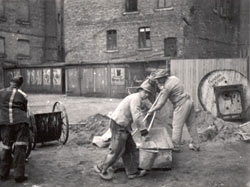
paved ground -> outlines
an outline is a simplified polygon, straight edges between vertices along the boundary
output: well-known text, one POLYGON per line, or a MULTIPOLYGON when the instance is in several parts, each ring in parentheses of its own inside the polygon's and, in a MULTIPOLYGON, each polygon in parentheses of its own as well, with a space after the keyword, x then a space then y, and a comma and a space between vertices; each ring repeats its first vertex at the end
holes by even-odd
MULTIPOLYGON (((95 173, 92 168, 94 164, 104 156, 107 150, 98 148, 91 145, 80 145, 69 143, 64 146, 62 146, 56 142, 47 143, 43 146, 39 145, 32 153, 27 165, 27 172, 29 176, 29 180, 23 184, 15 184, 11 177, 10 181, 0 183, 0 187, 15 187, 19 186, 36 187, 101 187, 99 186, 108 187, 114 186, 121 187, 137 187, 141 186, 146 187, 235 187, 250 187, 250 150, 250 144, 238 141, 232 142, 208 142, 203 145, 200 153, 189 151, 185 145, 182 152, 173 154, 173 165, 172 170, 167 171, 157 170, 150 171, 147 176, 139 179, 132 180, 128 180, 124 172, 120 172, 116 173, 115 177, 112 181, 108 182, 102 180, 95 173)), ((120 100, 116 99, 85 98, 81 97, 66 97, 62 95, 30 95, 30 109, 35 113, 51 111, 54 102, 59 100, 63 102, 67 109, 71 124, 73 125, 85 119, 90 115, 97 113, 107 114, 108 112, 113 110, 120 100)), ((77 137, 77 134, 70 132, 70 139, 77 137)))

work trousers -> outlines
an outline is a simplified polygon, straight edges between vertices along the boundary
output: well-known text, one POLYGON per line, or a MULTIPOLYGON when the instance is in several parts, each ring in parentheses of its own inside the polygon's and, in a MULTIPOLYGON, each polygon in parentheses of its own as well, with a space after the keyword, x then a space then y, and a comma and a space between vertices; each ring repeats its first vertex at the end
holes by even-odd
POLYGON ((7 125, 0 126, 0 133, 3 145, 1 161, 0 170, 0 176, 8 177, 10 170, 12 162, 13 161, 14 174, 14 178, 23 177, 25 173, 25 166, 26 152, 29 136, 29 129, 28 124, 22 123, 23 124, 7 125), (14 147, 13 158, 12 160, 12 147, 14 143, 14 147))
POLYGON ((110 167, 117 161, 118 161, 121 157, 124 164, 125 170, 127 175, 133 174, 137 172, 139 160, 136 145, 131 135, 126 129, 126 128, 121 126, 117 124, 116 123, 115 121, 111 120, 110 126, 112 135, 111 138, 111 147, 110 151, 107 155, 102 164, 99 166, 102 170, 102 172, 106 172, 109 167, 110 167))
POLYGON ((173 115, 173 122, 172 127, 173 125, 172 139, 174 144, 176 145, 180 145, 181 141, 183 128, 185 123, 186 123, 187 129, 191 137, 194 144, 199 144, 199 139, 196 125, 192 123, 191 119, 190 118, 191 114, 194 112, 194 108, 193 101, 189 98, 187 98, 182 104, 177 106, 174 110, 173 115))

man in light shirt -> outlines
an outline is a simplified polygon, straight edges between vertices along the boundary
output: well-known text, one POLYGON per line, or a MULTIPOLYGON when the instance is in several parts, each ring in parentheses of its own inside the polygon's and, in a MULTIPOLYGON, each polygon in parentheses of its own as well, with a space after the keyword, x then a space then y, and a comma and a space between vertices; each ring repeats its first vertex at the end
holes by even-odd
POLYGON ((175 147, 174 150, 179 152, 181 142, 182 134, 184 123, 186 123, 188 131, 192 139, 192 143, 188 144, 190 149, 195 151, 199 151, 200 149, 199 143, 199 139, 196 126, 191 122, 190 114, 194 111, 194 107, 193 102, 188 94, 185 92, 184 87, 180 79, 175 76, 170 76, 166 70, 159 70, 150 76, 156 83, 159 89, 160 89, 159 98, 154 106, 150 109, 149 113, 151 114, 155 111, 159 110, 164 106, 168 99, 170 100, 173 105, 174 109, 173 116, 173 125, 172 140, 175 147))
POLYGON ((111 141, 111 150, 106 156, 102 163, 94 167, 95 171, 99 173, 100 177, 103 179, 108 180, 112 179, 112 174, 108 170, 112 165, 122 157, 126 173, 129 179, 133 179, 137 177, 141 177, 146 174, 146 170, 138 170, 138 157, 136 145, 131 134, 132 130, 132 123, 134 123, 136 127, 142 136, 146 136, 148 133, 146 126, 146 121, 144 121, 144 115, 143 110, 145 106, 144 103, 148 99, 149 95, 153 90, 153 88, 147 79, 141 85, 138 89, 138 92, 127 96, 128 97, 124 98, 112 114, 110 126, 112 134, 111 141))

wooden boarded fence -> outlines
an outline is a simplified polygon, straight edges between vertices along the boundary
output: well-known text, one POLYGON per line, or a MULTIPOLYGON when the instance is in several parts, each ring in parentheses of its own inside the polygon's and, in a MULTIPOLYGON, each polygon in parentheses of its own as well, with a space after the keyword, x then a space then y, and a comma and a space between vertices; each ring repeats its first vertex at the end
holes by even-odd
POLYGON ((202 108, 199 102, 198 95, 198 87, 201 80, 206 74, 212 71, 217 70, 223 70, 230 69, 235 70, 243 74, 244 76, 249 77, 248 72, 249 72, 248 59, 244 59, 240 58, 242 59, 181 59, 171 60, 170 71, 171 69, 171 74, 176 76, 180 78, 183 82, 184 86, 187 91, 192 96, 196 108, 202 108))

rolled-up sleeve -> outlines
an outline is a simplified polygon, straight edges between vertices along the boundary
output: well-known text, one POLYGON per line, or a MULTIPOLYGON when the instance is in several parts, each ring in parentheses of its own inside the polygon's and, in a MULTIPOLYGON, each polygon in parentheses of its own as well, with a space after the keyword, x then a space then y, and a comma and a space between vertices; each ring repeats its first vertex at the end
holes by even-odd
POLYGON ((147 120, 143 121, 144 116, 141 108, 141 100, 139 98, 135 98, 131 101, 130 105, 130 109, 132 116, 133 121, 135 124, 137 128, 137 129, 141 131, 141 130, 146 129, 146 121, 147 120))
POLYGON ((151 110, 152 111, 160 110, 164 105, 166 103, 169 96, 169 91, 168 89, 164 89, 159 93, 159 97, 157 101, 156 102, 156 103, 151 110))

